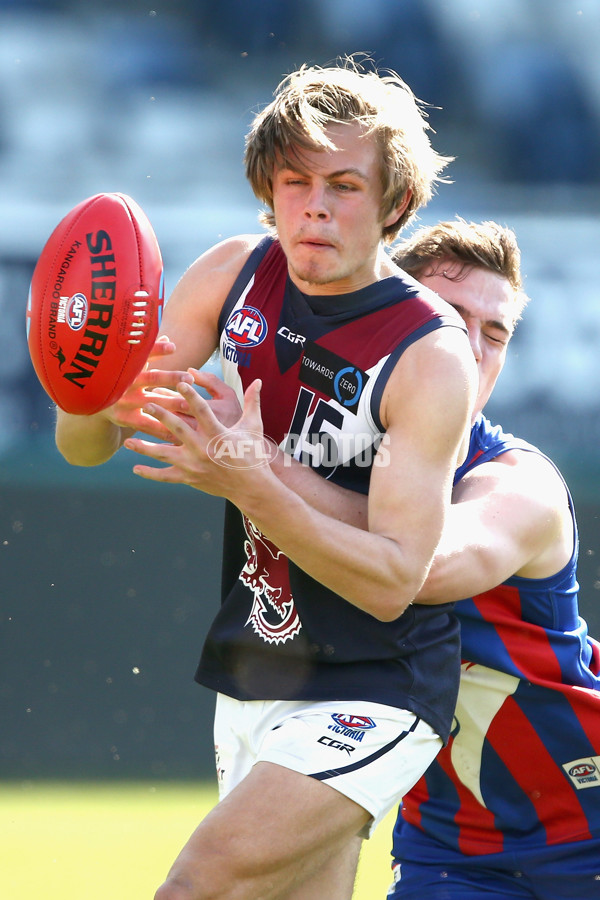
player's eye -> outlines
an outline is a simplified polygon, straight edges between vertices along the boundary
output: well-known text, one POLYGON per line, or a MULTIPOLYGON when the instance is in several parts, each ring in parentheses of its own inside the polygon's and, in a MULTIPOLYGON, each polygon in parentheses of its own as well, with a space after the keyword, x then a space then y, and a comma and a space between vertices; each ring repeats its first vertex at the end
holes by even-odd
POLYGON ((488 340, 494 343, 502 346, 506 344, 507 340, 506 338, 494 334, 488 333, 484 333, 484 337, 488 340))

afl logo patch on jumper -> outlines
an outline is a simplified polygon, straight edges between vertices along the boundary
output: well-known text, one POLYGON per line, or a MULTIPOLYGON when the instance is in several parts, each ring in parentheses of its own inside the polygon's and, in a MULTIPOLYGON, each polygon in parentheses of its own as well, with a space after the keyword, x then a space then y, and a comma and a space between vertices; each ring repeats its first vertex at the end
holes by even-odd
POLYGON ((339 404, 356 415, 361 394, 368 381, 369 377, 365 372, 345 359, 313 342, 307 340, 301 362, 299 378, 305 384, 336 400, 339 404))
POLYGON ((259 345, 265 340, 268 330, 266 319, 260 311, 251 306, 244 306, 233 311, 227 321, 224 331, 227 339, 240 349, 249 350, 259 345))
POLYGON ((594 787, 600 787, 600 756, 591 756, 593 757, 582 758, 563 764, 563 768, 570 780, 577 790, 594 787))

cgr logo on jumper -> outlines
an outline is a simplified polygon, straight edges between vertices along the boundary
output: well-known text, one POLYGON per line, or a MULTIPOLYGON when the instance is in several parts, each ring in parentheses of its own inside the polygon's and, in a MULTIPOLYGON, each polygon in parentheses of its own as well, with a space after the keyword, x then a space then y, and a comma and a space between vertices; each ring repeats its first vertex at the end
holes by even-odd
POLYGON ((301 362, 299 378, 305 384, 316 389, 325 395, 336 400, 340 405, 356 415, 361 394, 369 379, 368 374, 347 360, 311 341, 307 341, 301 362))
POLYGON ((356 748, 352 746, 339 741, 324 735, 319 738, 317 742, 324 745, 338 750, 345 751, 350 755, 356 748))
POLYGON ((594 787, 600 787, 600 756, 592 756, 571 761, 562 765, 567 775, 578 790, 594 787))
POLYGON ((244 306, 239 309, 233 311, 229 317, 224 329, 227 339, 240 349, 249 350, 259 345, 265 340, 268 330, 266 319, 260 311, 251 306, 244 306))
POLYGON ((278 329, 277 334, 293 344, 304 344, 306 339, 303 335, 293 332, 286 326, 283 326, 278 329))
POLYGON ((376 723, 370 717, 358 715, 336 713, 331 715, 335 724, 329 725, 328 729, 358 742, 363 740, 366 731, 376 727, 376 723))

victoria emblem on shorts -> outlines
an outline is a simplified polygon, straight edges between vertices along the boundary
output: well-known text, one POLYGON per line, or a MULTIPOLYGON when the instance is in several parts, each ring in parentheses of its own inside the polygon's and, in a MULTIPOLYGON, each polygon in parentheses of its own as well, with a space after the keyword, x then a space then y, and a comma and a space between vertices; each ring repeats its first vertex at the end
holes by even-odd
POLYGON ((344 714, 337 713, 332 715, 332 717, 337 724, 350 729, 370 729, 376 727, 376 724, 372 718, 367 716, 362 715, 344 714))
POLYGON ((266 319, 260 311, 250 306, 244 306, 233 311, 229 317, 224 329, 227 339, 240 348, 251 349, 261 344, 266 338, 268 329, 266 319))

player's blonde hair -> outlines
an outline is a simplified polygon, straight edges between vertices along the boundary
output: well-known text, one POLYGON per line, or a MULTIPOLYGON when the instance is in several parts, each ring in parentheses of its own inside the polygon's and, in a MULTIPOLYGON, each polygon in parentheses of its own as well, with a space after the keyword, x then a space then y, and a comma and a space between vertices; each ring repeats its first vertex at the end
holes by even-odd
POLYGON ((454 260, 462 264, 457 272, 451 275, 442 274, 454 280, 461 280, 471 266, 482 268, 504 277, 513 289, 515 306, 514 323, 518 321, 529 298, 524 291, 521 270, 521 254, 514 231, 493 221, 469 222, 458 216, 455 220, 441 222, 431 226, 422 226, 409 237, 403 240, 393 248, 392 258, 397 265, 418 280, 421 276, 436 274, 439 261, 454 260))
POLYGON ((360 122, 367 134, 373 134, 381 149, 381 179, 383 191, 381 214, 382 222, 402 201, 408 190, 412 193, 408 205, 398 221, 382 230, 383 239, 390 242, 419 209, 431 199, 436 182, 446 180, 439 175, 453 158, 439 155, 432 147, 427 132, 432 130, 427 121, 424 105, 398 75, 389 69, 381 73, 368 69, 354 57, 346 57, 333 67, 305 66, 285 77, 275 91, 273 101, 256 116, 246 139, 245 160, 246 174, 255 194, 271 211, 262 215, 263 222, 274 226, 272 179, 276 160, 298 167, 298 156, 303 150, 316 151, 334 148, 325 131, 330 124, 360 122))

